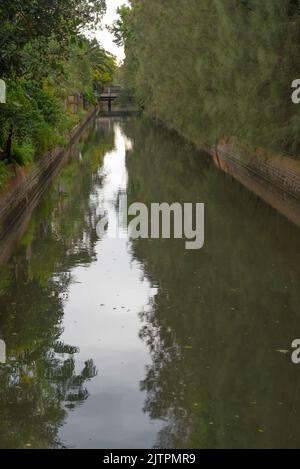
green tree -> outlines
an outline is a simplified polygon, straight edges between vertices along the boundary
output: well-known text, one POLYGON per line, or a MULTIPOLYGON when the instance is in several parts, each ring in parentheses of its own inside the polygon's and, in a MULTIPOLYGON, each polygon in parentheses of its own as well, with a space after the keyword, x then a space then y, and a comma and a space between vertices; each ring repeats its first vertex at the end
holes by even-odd
MULTIPOLYGON (((63 142, 65 133, 80 120, 80 113, 76 116, 71 115, 65 105, 68 95, 80 94, 84 104, 95 104, 94 88, 101 88, 104 84, 112 82, 116 67, 115 58, 103 49, 96 39, 87 39, 83 34, 83 30, 95 26, 100 20, 105 9, 105 0, 67 0, 66 2, 38 0, 32 1, 1 2, 0 8, 0 68, 7 83, 7 104, 0 106, 0 159, 7 163, 30 164, 37 153, 41 154, 63 142)), ((7 172, 1 163, 0 182, 4 183, 7 172)))
POLYGON ((114 28, 117 42, 125 43, 126 55, 123 77, 129 87, 134 88, 138 99, 144 106, 148 114, 174 129, 199 146, 207 143, 211 145, 224 138, 232 138, 252 146, 263 146, 275 151, 296 153, 300 150, 299 123, 299 108, 291 102, 291 82, 299 76, 300 12, 298 0, 247 0, 168 0, 131 0, 131 8, 121 8, 119 18, 114 28))
POLYGON ((54 58, 62 54, 69 42, 80 34, 84 28, 91 27, 97 23, 105 11, 105 0, 68 0, 64 1, 56 0, 16 0, 12 2, 8 0, 2 0, 0 7, 0 70, 4 77, 22 75, 30 69, 28 62, 30 58, 32 71, 36 69, 34 58, 37 54, 39 60, 44 56, 44 64, 52 58, 52 63, 54 58), (55 41, 58 46, 51 47, 51 40, 55 41))

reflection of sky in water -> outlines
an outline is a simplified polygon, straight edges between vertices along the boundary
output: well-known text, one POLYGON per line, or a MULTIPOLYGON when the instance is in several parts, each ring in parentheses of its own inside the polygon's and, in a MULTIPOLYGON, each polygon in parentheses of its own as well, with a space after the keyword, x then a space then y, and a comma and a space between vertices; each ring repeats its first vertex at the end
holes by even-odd
MULTIPOLYGON (((297 447, 299 443, 299 367, 292 364, 288 350, 293 339, 299 337, 299 294, 300 262, 299 230, 232 180, 214 168, 209 158, 186 145, 173 134, 144 120, 123 120, 120 127, 113 120, 97 119, 93 130, 78 148, 40 204, 15 257, 0 269, 0 335, 7 345, 7 365, 0 368, 0 447, 57 447, 59 437, 64 446, 104 448, 133 447, 186 448, 260 448, 297 447), (95 236, 101 208, 107 209, 111 230, 117 218, 117 199, 125 191, 128 196, 128 203, 156 201, 204 201, 206 205, 206 243, 202 251, 185 251, 183 240, 139 240, 131 243, 123 227, 123 238, 116 240, 95 236), (122 128, 135 144, 125 157, 126 148, 132 145, 123 134, 122 128), (74 354, 76 375, 69 359, 74 354), (94 378, 94 364, 99 374, 94 378)), ((8 239, 10 250, 15 242, 8 239)))
POLYGON ((99 219, 105 214, 108 220, 108 227, 106 235, 109 238, 116 238, 118 232, 118 236, 127 238, 127 227, 122 226, 122 220, 124 216, 119 217, 119 209, 116 211, 116 206, 119 201, 119 195, 126 193, 128 181, 128 176, 126 168, 126 151, 132 149, 132 142, 126 138, 119 125, 115 123, 115 149, 106 155, 103 168, 99 169, 100 173, 104 180, 103 185, 96 193, 93 201, 97 206, 99 214, 99 219))
MULTIPOLYGON (((129 240, 125 238, 114 240, 105 237, 96 245, 97 261, 87 267, 77 267, 72 273, 73 280, 65 307, 64 327, 65 331, 61 339, 65 342, 75 344, 80 348, 80 357, 76 365, 78 370, 82 369, 85 361, 92 357, 98 370, 98 375, 87 384, 90 395, 87 401, 68 416, 66 425, 61 430, 60 436, 65 446, 86 447, 150 447, 154 445, 159 427, 157 423, 151 421, 143 410, 146 395, 140 391, 140 382, 145 376, 145 368, 150 359, 146 345, 139 338, 141 323, 138 316, 140 312, 147 309, 156 291, 144 276, 142 267, 131 257, 129 240)), ((120 126, 115 124, 115 150, 105 156, 102 170, 103 185, 91 198, 91 203, 104 208, 108 215, 110 226, 117 220, 116 202, 119 193, 127 190, 126 150, 131 144, 123 133, 120 126)))

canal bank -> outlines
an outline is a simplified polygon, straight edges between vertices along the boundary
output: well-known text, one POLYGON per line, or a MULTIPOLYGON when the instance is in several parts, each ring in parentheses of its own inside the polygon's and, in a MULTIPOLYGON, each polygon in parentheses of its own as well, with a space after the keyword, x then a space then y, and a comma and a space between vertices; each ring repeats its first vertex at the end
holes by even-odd
POLYGON ((98 109, 93 107, 82 120, 66 137, 67 143, 64 148, 58 147, 48 152, 42 157, 27 171, 20 167, 15 168, 15 176, 11 178, 7 185, 0 195, 0 241, 1 243, 9 232, 13 232, 15 227, 18 226, 17 237, 19 240, 26 229, 27 223, 40 197, 47 189, 53 177, 67 161, 76 144, 77 144, 90 121, 96 116, 98 109), (21 227, 24 226, 24 231, 21 227))
POLYGON ((252 148, 234 143, 229 139, 220 142, 216 147, 206 149, 213 157, 214 161, 218 168, 235 178, 249 190, 254 193, 290 220, 298 225, 300 224, 300 163, 297 159, 287 155, 282 155, 272 154, 261 148, 252 148))
POLYGON ((200 153, 204 151, 213 158, 214 163, 218 169, 232 177, 254 194, 295 224, 300 226, 300 162, 299 157, 288 154, 273 153, 264 148, 243 144, 232 138, 227 138, 219 141, 216 145, 212 145, 195 138, 189 136, 184 132, 180 132, 176 127, 169 125, 161 119, 153 119, 153 116, 149 115, 150 120, 156 121, 158 125, 176 133, 179 137, 184 139, 188 143, 194 146, 200 153))
MULTIPOLYGON (((271 154, 263 149, 240 145, 232 140, 228 139, 219 142, 214 148, 203 144, 203 149, 212 156, 215 164, 220 170, 228 174, 295 224, 300 225, 300 164, 297 159, 287 155, 279 155, 271 154)), ((4 262, 8 252, 13 251, 14 247, 25 232, 32 213, 40 197, 48 187, 53 177, 67 161, 71 153, 88 125, 98 112, 98 108, 92 108, 85 117, 70 133, 67 138, 67 144, 65 148, 58 147, 50 151, 40 159, 28 170, 18 167, 5 189, 0 195, 0 246, 9 232, 10 242, 13 238, 12 233, 16 232, 16 240, 13 244, 11 250, 6 248, 6 254, 2 251, 0 261, 4 262)), ((138 115, 138 112, 119 111, 108 114, 102 111, 101 117, 124 117, 138 115)))

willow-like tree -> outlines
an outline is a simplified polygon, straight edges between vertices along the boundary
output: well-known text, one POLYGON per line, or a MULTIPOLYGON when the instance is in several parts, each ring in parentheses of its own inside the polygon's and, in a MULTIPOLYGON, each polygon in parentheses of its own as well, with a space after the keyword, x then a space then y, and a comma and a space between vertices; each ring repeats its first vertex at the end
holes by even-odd
POLYGON ((261 145, 277 150, 296 153, 300 150, 299 117, 299 108, 291 103, 291 83, 299 74, 300 20, 300 9, 298 0, 198 0, 150 0, 131 0, 131 8, 121 8, 119 18, 114 27, 117 42, 123 41, 126 49, 126 58, 123 76, 128 85, 134 88, 138 98, 150 115, 162 121, 198 145, 213 143, 223 138, 234 138, 252 145, 261 145))

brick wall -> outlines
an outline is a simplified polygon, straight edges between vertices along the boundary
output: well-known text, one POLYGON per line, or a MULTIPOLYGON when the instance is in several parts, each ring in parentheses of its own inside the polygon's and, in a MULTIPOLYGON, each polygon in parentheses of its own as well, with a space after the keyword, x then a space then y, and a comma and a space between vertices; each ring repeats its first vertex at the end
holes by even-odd
POLYGON ((274 155, 267 154, 263 149, 252 149, 248 147, 239 146, 229 141, 220 143, 215 149, 206 149, 213 155, 215 163, 219 168, 232 176, 257 195, 277 210, 296 224, 300 224, 300 160, 294 159, 288 156, 274 155))

